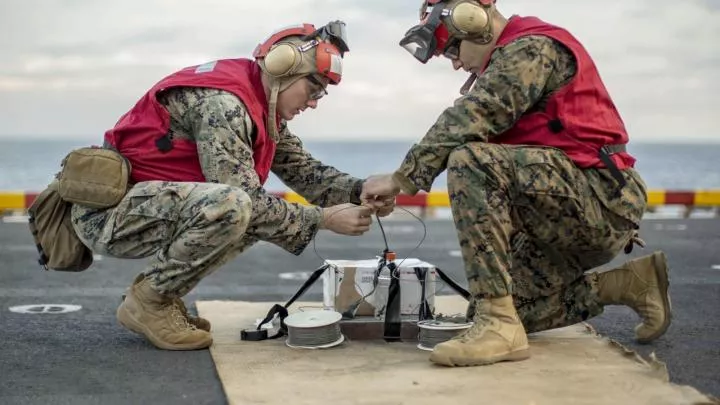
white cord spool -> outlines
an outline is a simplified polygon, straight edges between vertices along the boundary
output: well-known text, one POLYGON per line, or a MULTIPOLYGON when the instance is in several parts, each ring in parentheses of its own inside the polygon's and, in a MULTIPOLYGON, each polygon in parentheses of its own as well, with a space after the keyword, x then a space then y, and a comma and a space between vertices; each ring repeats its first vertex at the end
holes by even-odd
POLYGON ((418 349, 428 351, 432 351, 437 344, 447 341, 473 326, 473 322, 455 322, 435 320, 424 320, 417 323, 419 328, 418 337, 419 344, 417 346, 418 349))
POLYGON ((335 311, 323 310, 315 310, 311 311, 303 311, 294 313, 287 316, 284 321, 288 331, 288 336, 286 340, 286 345, 291 348, 314 349, 320 349, 333 347, 341 344, 344 340, 344 335, 341 334, 339 322, 342 318, 341 314, 335 311))

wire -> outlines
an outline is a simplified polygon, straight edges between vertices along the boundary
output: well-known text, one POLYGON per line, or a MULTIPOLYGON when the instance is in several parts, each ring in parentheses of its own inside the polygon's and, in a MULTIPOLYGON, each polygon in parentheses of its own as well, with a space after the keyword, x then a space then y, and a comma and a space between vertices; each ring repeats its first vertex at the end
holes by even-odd
MULTIPOLYGON (((316 239, 319 232, 316 232, 314 236, 312 241, 313 243, 313 248, 314 252, 319 259, 324 263, 328 261, 318 253, 316 243, 316 239)), ((358 206, 348 206, 337 211, 328 216, 325 220, 327 221, 328 220, 335 215, 347 209, 355 208, 358 206)))
POLYGON ((399 207, 415 218, 422 224, 423 228, 423 236, 418 244, 397 266, 398 270, 399 269, 404 261, 411 257, 411 256, 416 250, 420 248, 426 238, 427 234, 427 227, 423 220, 418 217, 409 211, 401 207, 399 207))
MULTIPOLYGON (((379 261, 370 291, 364 294, 351 304, 341 313, 344 319, 351 319, 355 317, 360 306, 363 302, 374 305, 366 301, 368 297, 372 296, 377 288, 379 271, 386 265, 385 256, 384 254, 379 261)), ((395 271, 390 271, 390 277, 394 277, 400 280, 401 278, 400 270, 403 263, 411 257, 413 253, 421 247, 427 236, 427 226, 422 219, 408 210, 402 207, 397 207, 417 220, 423 226, 423 236, 415 247, 399 263, 394 265, 395 271)), ((434 279, 428 282, 429 272, 426 272, 426 279, 418 282, 425 283, 426 287, 430 284, 434 284, 434 291, 430 294, 420 298, 420 303, 413 307, 413 313, 420 313, 422 307, 426 304, 429 299, 437 297, 448 285, 440 280, 434 279)), ((384 253, 390 252, 388 236, 382 221, 379 216, 374 215, 378 223, 385 248, 384 253)), ((313 248, 314 252, 319 259, 326 263, 327 261, 318 251, 316 242, 317 232, 313 238, 313 248)), ((357 292, 362 294, 363 288, 359 285, 357 281, 352 281, 357 292)), ((348 206, 337 211, 330 215, 326 220, 343 210, 358 207, 356 206, 348 206)), ((457 318, 466 316, 466 314, 454 314, 452 318, 457 318)), ((438 317, 433 308, 431 316, 431 319, 438 317)), ((521 239, 516 241, 516 243, 521 243, 521 239)))
POLYGON ((376 215, 376 217, 379 227, 381 231, 385 246, 385 252, 388 252, 389 250, 388 242, 382 223, 379 216, 376 215))
MULTIPOLYGON (((399 268, 405 260, 407 260, 424 242, 427 236, 427 227, 423 220, 408 210, 402 207, 396 207, 404 211, 419 221, 423 228, 423 235, 418 244, 403 260, 401 260, 397 267, 399 268)), ((389 251, 389 245, 386 233, 379 216, 375 215, 376 218, 379 225, 384 242, 386 251, 389 251)), ((315 254, 324 264, 328 260, 325 258, 318 252, 316 240, 318 232, 314 234, 313 241, 313 250, 315 254)), ((331 214, 326 220, 338 213, 350 208, 354 208, 357 206, 348 206, 337 211, 331 214)))
MULTIPOLYGON (((349 305, 347 309, 343 313, 343 317, 348 318, 354 318, 359 306, 375 293, 377 286, 377 277, 383 266, 384 260, 384 255, 376 271, 373 283, 373 288, 353 303, 349 305)), ((423 235, 419 242, 407 256, 401 260, 399 264, 395 265, 395 271, 390 273, 390 277, 396 278, 400 281, 400 269, 402 265, 424 242, 427 236, 427 227, 423 220, 405 208, 397 207, 404 211, 419 221, 423 228, 423 235)), ((390 252, 388 238, 379 216, 375 215, 377 221, 381 232, 385 247, 385 253, 390 252)), ((313 249, 317 257, 325 263, 328 261, 317 251, 317 246, 316 242, 317 232, 313 238, 313 249)), ((330 215, 326 220, 330 218, 334 215, 346 209, 353 208, 355 206, 350 206, 339 210, 330 215)), ((361 285, 354 281, 354 286, 358 292, 362 291, 361 285)))

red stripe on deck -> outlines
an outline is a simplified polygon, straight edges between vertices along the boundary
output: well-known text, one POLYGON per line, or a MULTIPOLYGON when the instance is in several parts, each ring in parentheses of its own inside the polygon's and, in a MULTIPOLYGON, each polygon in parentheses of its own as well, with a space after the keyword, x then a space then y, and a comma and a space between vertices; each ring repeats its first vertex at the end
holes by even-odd
POLYGON ((33 203, 39 194, 40 193, 30 193, 26 192, 24 195, 24 200, 25 208, 29 208, 33 203))
POLYGON ((401 206, 414 206, 423 207, 427 206, 427 195, 424 193, 419 193, 413 196, 404 194, 397 195, 396 200, 396 205, 401 206))
POLYGON ((694 205, 695 193, 693 192, 689 192, 669 191, 665 193, 665 205, 694 205))

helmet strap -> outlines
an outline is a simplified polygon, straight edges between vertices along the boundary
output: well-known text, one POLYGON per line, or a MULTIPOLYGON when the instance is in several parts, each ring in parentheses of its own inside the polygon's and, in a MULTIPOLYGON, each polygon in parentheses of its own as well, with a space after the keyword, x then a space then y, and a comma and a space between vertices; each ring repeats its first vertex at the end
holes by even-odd
POLYGON ((277 100, 279 92, 280 84, 280 80, 273 80, 271 86, 271 93, 269 103, 269 112, 267 120, 267 130, 271 138, 275 143, 279 142, 279 134, 277 130, 277 100))
POLYGON ((460 90, 460 94, 462 95, 466 95, 471 89, 475 82, 477 78, 477 76, 475 73, 471 73, 471 74, 463 85, 460 90))

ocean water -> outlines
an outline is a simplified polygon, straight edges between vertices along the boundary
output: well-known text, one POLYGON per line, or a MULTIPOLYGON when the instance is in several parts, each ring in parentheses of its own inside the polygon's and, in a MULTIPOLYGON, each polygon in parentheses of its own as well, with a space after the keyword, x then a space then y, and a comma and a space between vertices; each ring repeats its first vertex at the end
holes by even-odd
MULTIPOLYGON (((667 144, 631 143, 628 149, 638 160, 637 167, 642 174, 649 188, 683 190, 720 188, 720 143, 710 144, 667 144)), ((35 191, 43 188, 58 170, 61 159, 73 148, 87 146, 94 143, 86 140, 50 140, 0 139, 0 191, 17 190, 35 191)), ((361 142, 340 142, 308 140, 304 142, 306 149, 318 159, 356 176, 363 177, 373 174, 391 172, 399 165, 413 140, 379 142, 375 141, 361 142)), ((284 191, 288 188, 273 175, 264 186, 268 191, 284 191)), ((446 189, 446 180, 444 172, 435 181, 433 189, 446 189)))

